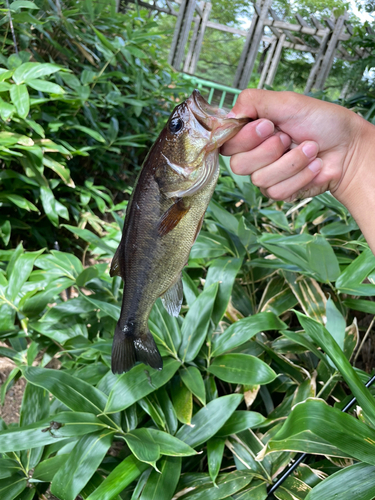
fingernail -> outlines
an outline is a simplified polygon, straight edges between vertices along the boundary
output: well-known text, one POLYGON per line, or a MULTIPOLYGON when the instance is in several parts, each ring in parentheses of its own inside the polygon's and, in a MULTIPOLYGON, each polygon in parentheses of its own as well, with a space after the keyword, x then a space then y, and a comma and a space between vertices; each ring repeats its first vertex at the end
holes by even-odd
POLYGON ((285 148, 289 147, 291 144, 291 139, 287 134, 283 133, 281 133, 280 136, 279 135, 281 141, 285 148))
POLYGON ((232 111, 227 114, 227 118, 235 118, 236 116, 236 114, 232 111))
POLYGON ((317 155, 318 151, 318 146, 317 144, 313 142, 309 142, 302 147, 302 150, 307 157, 309 158, 313 158, 317 155))
POLYGON ((258 135, 262 138, 264 138, 270 135, 274 132, 274 125, 271 121, 267 120, 262 120, 256 127, 256 131, 258 135))
POLYGON ((317 173, 322 169, 323 163, 321 159, 319 158, 317 158, 309 164, 308 167, 313 173, 317 173))

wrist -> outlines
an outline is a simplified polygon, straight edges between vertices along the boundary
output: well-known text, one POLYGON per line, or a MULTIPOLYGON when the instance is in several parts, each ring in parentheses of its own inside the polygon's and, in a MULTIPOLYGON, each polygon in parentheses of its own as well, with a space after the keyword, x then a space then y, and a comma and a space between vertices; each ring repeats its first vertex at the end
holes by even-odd
POLYGON ((371 248, 375 254, 375 240, 374 225, 375 203, 375 126, 358 116, 359 120, 354 124, 356 131, 350 148, 349 148, 343 177, 339 187, 333 194, 341 203, 345 205, 358 224, 371 248))

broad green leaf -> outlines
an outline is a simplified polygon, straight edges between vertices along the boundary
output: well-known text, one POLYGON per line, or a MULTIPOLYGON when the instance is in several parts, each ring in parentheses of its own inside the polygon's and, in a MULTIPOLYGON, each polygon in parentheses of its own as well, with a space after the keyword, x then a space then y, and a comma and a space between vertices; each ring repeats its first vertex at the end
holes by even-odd
POLYGON ((29 9, 39 9, 39 8, 34 2, 27 0, 16 0, 9 5, 9 8, 10 10, 15 12, 22 8, 29 9))
POLYGON ((189 309, 189 310, 185 317, 181 330, 182 340, 179 352, 181 359, 186 362, 192 361, 197 355, 205 340, 210 323, 213 309, 218 289, 218 283, 214 283, 200 294, 189 309))
POLYGON ((23 476, 17 474, 6 479, 0 480, 0 498, 8 500, 13 500, 26 488, 27 484, 27 479, 23 476))
POLYGON ((230 232, 237 235, 238 233, 238 221, 236 217, 226 210, 223 207, 213 200, 211 200, 209 206, 209 212, 213 214, 215 219, 226 229, 230 232))
POLYGON ((141 461, 149 464, 155 467, 156 461, 159 459, 161 454, 160 447, 153 439, 151 434, 148 429, 144 428, 140 428, 125 434, 124 438, 128 446, 136 458, 141 461))
POLYGON ((105 139, 97 132, 96 131, 84 126, 79 125, 76 125, 69 127, 73 129, 79 130, 87 134, 93 138, 97 141, 103 143, 105 143, 105 139))
POLYGON ((248 487, 243 491, 233 496, 233 500, 266 500, 268 496, 267 491, 267 483, 264 481, 258 479, 254 479, 251 483, 249 487, 248 487))
POLYGON ((305 314, 320 322, 324 322, 326 318, 326 298, 318 282, 314 279, 307 276, 299 275, 298 274, 285 271, 283 273, 290 288, 300 305, 305 314))
POLYGON ((317 234, 319 235, 314 235, 314 239, 307 245, 307 255, 309 268, 313 271, 319 281, 327 282, 334 281, 340 276, 340 270, 337 258, 331 246, 324 236, 317 234))
MULTIPOLYGON (((26 367, 24 370, 24 377, 31 383, 40 386, 52 393, 59 400, 73 411, 82 411, 92 413, 95 415, 101 414, 104 410, 107 400, 106 395, 91 385, 76 377, 74 377, 63 371, 47 369, 36 367, 26 367)), ((113 425, 112 419, 104 415, 101 418, 106 422, 113 425)))
POLYGON ((74 412, 62 412, 58 414, 51 416, 47 419, 19 428, 11 428, 0 432, 0 453, 13 452, 46 445, 72 437, 80 436, 100 430, 107 430, 107 426, 94 415, 90 413, 74 412), (55 422, 64 424, 58 428, 54 429, 51 423, 55 422))
POLYGON ((211 480, 215 484, 216 479, 219 473, 224 451, 225 445, 225 440, 218 438, 212 438, 207 441, 207 456, 208 468, 211 480))
POLYGON ((230 473, 219 475, 215 486, 211 483, 201 486, 195 488, 184 496, 186 500, 218 500, 227 498, 239 491, 249 484, 254 476, 254 473, 248 471, 238 470, 230 473))
POLYGON ((191 250, 190 255, 190 259, 201 258, 212 258, 219 257, 223 255, 228 253, 233 255, 233 251, 226 238, 216 234, 212 234, 204 231, 201 231, 198 237, 191 250))
POLYGON ((61 468, 69 457, 69 453, 63 453, 65 454, 57 455, 42 461, 35 467, 33 475, 33 480, 45 482, 52 482, 55 475, 61 468))
POLYGON ((75 186, 74 182, 73 181, 70 176, 70 171, 63 165, 45 155, 43 157, 43 165, 49 168, 55 172, 64 182, 67 186, 74 188, 75 186))
POLYGON ((23 286, 29 277, 34 265, 35 260, 44 252, 44 249, 37 251, 33 252, 29 252, 21 254, 15 262, 12 273, 10 277, 6 293, 8 298, 12 301, 14 301, 21 290, 23 286))
POLYGON ((20 470, 20 466, 18 462, 15 460, 7 458, 0 458, 0 479, 3 479, 9 477, 14 474, 18 471, 20 470))
POLYGON ((235 278, 242 264, 242 259, 230 257, 223 257, 213 261, 210 265, 206 278, 205 285, 205 289, 214 283, 219 282, 219 286, 212 314, 212 319, 215 325, 217 325, 224 315, 226 311, 230 298, 235 278))
POLYGON ((115 250, 108 245, 100 238, 89 230, 85 229, 78 228, 74 226, 63 224, 68 230, 77 235, 85 241, 94 245, 103 250, 111 255, 114 255, 115 250))
POLYGON ((375 302, 369 300, 357 299, 345 299, 347 300, 343 301, 343 305, 350 309, 367 313, 374 315, 375 315, 375 302))
POLYGON ((20 427, 23 427, 47 418, 49 414, 49 395, 47 391, 40 387, 28 383, 24 391, 20 413, 20 427))
POLYGON ((335 473, 313 488, 311 492, 307 496, 305 500, 357 500, 373 500, 375 497, 375 470, 374 466, 363 463, 357 463, 335 473))
POLYGON ((344 349, 344 344, 346 323, 344 318, 335 305, 330 296, 326 306, 326 315, 327 319, 325 327, 330 333, 342 350, 344 349))
POLYGON ((181 458, 175 457, 165 457, 158 464, 158 468, 160 472, 153 470, 148 478, 139 500, 171 500, 180 477, 181 467, 181 458))
POLYGON ((193 401, 191 392, 180 379, 174 381, 172 385, 171 393, 173 404, 177 418, 181 423, 190 425, 193 411, 193 401))
POLYGON ((177 361, 167 357, 164 361, 163 371, 155 370, 142 364, 137 365, 130 371, 119 376, 117 382, 110 393, 105 410, 106 413, 113 413, 127 408, 137 401, 154 391, 168 382, 179 368, 181 364, 177 361))
POLYGON ((183 441, 193 448, 201 444, 214 436, 230 417, 242 400, 242 395, 238 394, 233 394, 225 396, 213 400, 195 414, 192 419, 191 425, 185 425, 180 428, 176 435, 177 438, 183 441))
POLYGON ((49 75, 63 69, 62 67, 55 64, 49 63, 26 62, 19 66, 14 72, 12 77, 18 87, 22 83, 27 82, 31 80, 37 79, 43 76, 49 75))
POLYGON ((245 430, 251 428, 256 428, 262 424, 265 420, 265 417, 259 413, 251 411, 238 410, 234 412, 224 425, 218 432, 216 435, 218 437, 225 437, 245 430))
POLYGON ((319 323, 308 317, 302 314, 297 312, 298 319, 308 335, 313 339, 316 344, 323 349, 333 362, 350 388, 354 396, 356 397, 359 404, 363 409, 375 426, 375 401, 369 390, 365 387, 361 380, 330 333, 319 323))
POLYGON ((56 200, 53 191, 49 187, 45 186, 41 186, 40 191, 40 196, 44 211, 48 218, 54 226, 58 227, 59 219, 59 215, 56 209, 56 200))
POLYGON ((271 439, 262 451, 258 458, 272 452, 285 450, 292 451, 300 451, 319 455, 323 454, 341 457, 352 457, 375 466, 375 457, 373 451, 375 440, 375 431, 352 416, 344 413, 337 409, 330 407, 322 400, 310 399, 305 402, 296 405, 281 428, 271 439))
POLYGON ((165 432, 151 428, 147 429, 151 435, 154 442, 159 445, 161 454, 164 455, 179 457, 195 455, 196 451, 191 447, 179 439, 165 432))
POLYGON ((158 299, 152 309, 149 318, 149 327, 151 331, 162 345, 167 345, 171 353, 177 354, 181 341, 181 332, 180 327, 176 318, 168 314, 168 313, 162 304, 160 299, 158 299))
POLYGON ((275 495, 278 500, 304 500, 310 492, 312 488, 303 481, 296 477, 290 475, 285 481, 275 492, 275 495))
POLYGON ((268 209, 260 209, 259 212, 264 216, 271 220, 273 224, 289 232, 290 232, 290 229, 289 224, 284 212, 280 210, 268 209))
POLYGON ((336 281, 336 286, 339 291, 350 295, 357 295, 366 296, 375 295, 375 285, 371 284, 363 284, 363 282, 367 277, 375 268, 375 257, 370 249, 366 249, 346 268, 336 281))
POLYGON ((51 493, 60 498, 67 500, 74 500, 96 471, 103 459, 108 449, 111 445, 114 432, 101 430, 101 431, 83 436, 77 443, 74 448, 70 453, 68 458, 54 477, 51 486, 51 493))
POLYGON ((10 96, 12 101, 16 108, 18 115, 22 118, 26 118, 29 112, 30 107, 29 94, 26 85, 13 85, 10 91, 10 96))
POLYGON ((254 356, 246 354, 227 354, 216 357, 207 370, 225 382, 247 385, 263 385, 269 383, 275 379, 277 375, 266 363, 254 356))
POLYGON ((121 462, 109 475, 103 482, 86 500, 111 500, 122 491, 130 484, 138 478, 142 472, 146 470, 148 466, 147 464, 138 460, 132 455, 121 462))
POLYGON ((239 320, 231 325, 221 334, 215 337, 213 344, 212 356, 217 356, 226 352, 246 342, 258 333, 262 331, 275 330, 281 330, 286 328, 285 323, 272 313, 268 312, 264 312, 239 320))
POLYGON ((206 398, 204 382, 200 371, 196 367, 192 366, 185 367, 187 368, 183 368, 179 371, 182 380, 185 385, 191 392, 193 394, 200 400, 204 406, 206 402, 206 398))
POLYGON ((30 87, 38 91, 56 94, 64 94, 64 90, 61 86, 51 82, 43 80, 35 79, 28 79, 26 83, 30 87))

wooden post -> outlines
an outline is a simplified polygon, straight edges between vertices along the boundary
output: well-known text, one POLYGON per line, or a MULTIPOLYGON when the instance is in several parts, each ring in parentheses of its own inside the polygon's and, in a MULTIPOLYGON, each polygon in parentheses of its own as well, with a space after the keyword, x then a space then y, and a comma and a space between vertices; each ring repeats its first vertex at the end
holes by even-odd
POLYGON ((274 80, 277 70, 277 68, 281 58, 281 54, 284 42, 285 42, 286 37, 285 33, 283 33, 278 40, 270 68, 266 79, 265 84, 271 86, 274 80))
POLYGON ((201 8, 202 16, 197 16, 196 27, 195 25, 193 36, 189 48, 188 54, 185 63, 184 67, 184 71, 191 74, 195 73, 201 50, 204 36, 208 21, 212 6, 211 2, 201 2, 201 8))
POLYGON ((178 71, 180 71, 183 59, 184 59, 185 47, 188 39, 189 33, 193 19, 196 4, 196 0, 182 0, 180 5, 172 41, 168 62, 178 71))
POLYGON ((274 37, 270 45, 264 65, 257 88, 262 89, 264 85, 268 72, 273 56, 276 47, 277 39, 278 38, 274 37))
POLYGON ((242 89, 246 88, 249 82, 251 75, 258 53, 260 43, 262 39, 264 27, 264 22, 267 18, 269 9, 272 3, 272 0, 257 0, 256 9, 252 21, 244 46, 237 69, 234 80, 233 86, 242 89))
MULTIPOLYGON (((338 48, 339 40, 343 30, 346 17, 346 14, 338 18, 335 23, 331 22, 327 24, 331 30, 322 40, 321 45, 314 64, 311 70, 305 89, 305 93, 310 92, 312 88, 322 90, 325 82, 328 76, 332 66, 336 50, 338 48)), ((313 18, 312 18, 315 23, 318 22, 313 18)))

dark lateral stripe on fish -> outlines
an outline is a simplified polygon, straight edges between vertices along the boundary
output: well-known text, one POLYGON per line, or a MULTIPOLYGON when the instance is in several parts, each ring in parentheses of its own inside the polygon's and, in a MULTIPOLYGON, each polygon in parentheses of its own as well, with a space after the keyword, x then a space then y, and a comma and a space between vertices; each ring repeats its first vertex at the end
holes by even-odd
POLYGON ((186 207, 183 199, 179 198, 163 215, 160 220, 158 224, 158 233, 160 236, 164 236, 174 229, 186 214, 189 211, 190 207, 186 207))

